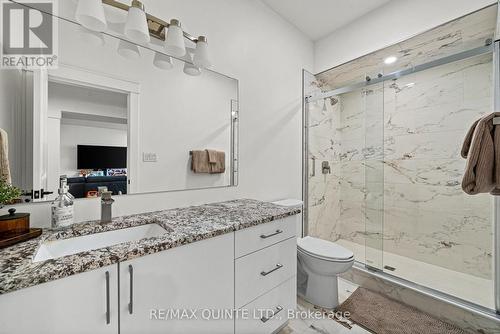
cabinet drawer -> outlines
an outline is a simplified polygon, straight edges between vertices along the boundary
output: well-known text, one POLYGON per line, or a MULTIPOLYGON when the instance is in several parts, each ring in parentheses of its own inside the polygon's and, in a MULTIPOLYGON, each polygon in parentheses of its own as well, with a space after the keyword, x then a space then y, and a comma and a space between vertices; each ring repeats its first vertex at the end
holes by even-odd
POLYGON ((235 253, 236 259, 240 257, 271 245, 296 235, 296 223, 299 216, 296 215, 288 217, 268 223, 237 231, 235 233, 235 253))
POLYGON ((237 259, 235 263, 235 294, 236 307, 241 307, 267 292, 292 277, 296 275, 296 238, 293 237, 289 239, 259 251, 237 259))
POLYGON ((235 334, 269 334, 274 332, 282 326, 288 321, 288 311, 296 309, 296 278, 294 277, 242 308, 249 317, 240 317, 235 320, 235 334))

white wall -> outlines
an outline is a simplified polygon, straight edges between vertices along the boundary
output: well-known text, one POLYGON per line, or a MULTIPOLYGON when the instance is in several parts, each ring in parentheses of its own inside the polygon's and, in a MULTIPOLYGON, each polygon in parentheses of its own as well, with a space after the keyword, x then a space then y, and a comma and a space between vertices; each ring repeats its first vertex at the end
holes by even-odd
MULTIPOLYGON (((237 78, 240 84, 240 170, 238 187, 125 196, 116 199, 113 210, 114 216, 238 198, 254 198, 264 200, 271 200, 288 197, 301 198, 301 70, 305 68, 311 71, 313 62, 313 45, 305 36, 259 1, 251 0, 172 0, 168 1, 144 0, 147 10, 162 18, 180 18, 185 29, 194 34, 206 34, 209 38, 210 47, 215 70, 237 78)), ((77 221, 99 218, 99 200, 86 199, 77 201, 75 211, 77 221)), ((32 212, 32 226, 49 225, 50 205, 46 203, 19 207, 19 212, 32 212)))
POLYGON ((49 99, 48 101, 49 115, 62 112, 69 112, 125 119, 127 118, 127 95, 109 91, 93 89, 52 82, 49 82, 48 91, 49 99))
POLYGON ((341 28, 330 35, 316 42, 315 46, 314 73, 318 73, 369 53, 404 40, 439 25, 479 9, 496 2, 491 0, 393 0, 390 2, 341 28))

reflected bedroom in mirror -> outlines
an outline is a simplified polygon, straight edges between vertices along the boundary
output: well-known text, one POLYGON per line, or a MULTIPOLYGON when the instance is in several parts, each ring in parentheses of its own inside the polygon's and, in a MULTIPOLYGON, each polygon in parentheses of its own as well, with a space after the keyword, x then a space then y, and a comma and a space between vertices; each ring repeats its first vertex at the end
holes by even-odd
MULTIPOLYGON (((58 19, 58 66, 47 70, 5 69, 0 77, 0 113, 2 174, 3 183, 21 191, 22 195, 6 202, 11 204, 54 200, 58 195, 61 179, 66 180, 69 193, 77 199, 98 197, 104 191, 110 191, 114 196, 132 194, 233 186, 237 184, 238 80, 211 70, 194 66, 192 60, 194 49, 188 48, 186 55, 177 59, 166 54, 161 40, 152 38, 149 44, 134 44, 120 35, 124 28, 111 22, 107 33, 96 33, 66 19, 58 19)), ((60 4, 61 17, 69 17, 75 10, 76 3, 68 1, 60 4)))

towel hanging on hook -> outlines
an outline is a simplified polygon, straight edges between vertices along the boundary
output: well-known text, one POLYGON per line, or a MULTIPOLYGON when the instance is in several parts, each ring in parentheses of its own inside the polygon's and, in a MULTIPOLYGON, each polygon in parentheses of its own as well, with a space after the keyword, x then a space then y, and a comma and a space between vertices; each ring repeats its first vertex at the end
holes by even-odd
POLYGON ((486 116, 474 122, 467 134, 462 147, 461 154, 463 158, 467 159, 466 166, 462 181, 462 189, 468 194, 473 195, 481 193, 489 193, 493 195, 500 195, 500 127, 495 126, 500 124, 500 113, 496 112, 486 116))

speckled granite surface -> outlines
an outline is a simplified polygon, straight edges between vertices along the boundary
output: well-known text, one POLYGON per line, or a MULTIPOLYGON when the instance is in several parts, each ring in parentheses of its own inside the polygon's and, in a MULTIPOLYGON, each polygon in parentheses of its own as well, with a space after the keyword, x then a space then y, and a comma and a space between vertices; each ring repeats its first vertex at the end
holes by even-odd
POLYGON ((76 224, 62 231, 56 232, 45 230, 41 236, 35 239, 6 248, 0 250, 0 294, 6 293, 120 262, 209 238, 245 228, 257 225, 300 213, 300 208, 289 208, 254 200, 244 199, 154 212, 115 218, 111 223, 102 224, 96 221, 76 224), (155 223, 166 229, 167 233, 158 237, 150 238, 119 244, 105 248, 88 251, 55 259, 34 263, 32 260, 42 242, 58 239, 62 239, 142 225, 155 223))

